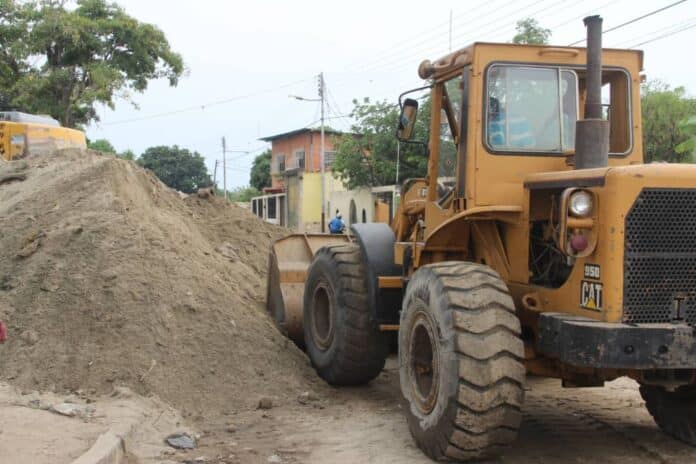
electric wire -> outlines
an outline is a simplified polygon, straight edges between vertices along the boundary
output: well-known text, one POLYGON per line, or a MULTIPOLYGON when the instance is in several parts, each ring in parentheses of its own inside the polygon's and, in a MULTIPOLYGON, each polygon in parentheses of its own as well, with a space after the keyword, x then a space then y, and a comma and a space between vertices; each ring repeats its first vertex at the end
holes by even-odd
MULTIPOLYGON (((423 38, 430 37, 440 38, 439 28, 443 26, 449 28, 450 20, 447 21, 438 23, 429 28, 416 33, 411 34, 408 38, 399 40, 397 44, 387 49, 383 49, 374 56, 366 61, 358 60, 346 65, 345 69, 353 69, 356 65, 367 66, 373 63, 379 62, 386 58, 412 50, 412 42, 418 44, 424 42, 423 38)), ((493 0, 489 1, 483 1, 461 13, 452 16, 452 23, 456 19, 464 17, 469 25, 482 17, 472 18, 472 14, 484 7, 492 8, 494 3, 500 0, 493 0)), ((496 8, 500 9, 504 8, 508 5, 520 1, 518 0, 511 0, 505 4, 496 8)), ((426 41, 431 41, 431 38, 426 41)))
POLYGON ((597 13, 604 8, 611 5, 619 2, 621 0, 612 0, 601 5, 588 10, 581 14, 568 19, 563 22, 550 27, 552 32, 559 28, 567 25, 585 17, 593 13, 597 13))
POLYGON ((129 123, 158 118, 194 111, 202 111, 210 107, 221 105, 241 100, 250 98, 284 89, 295 85, 309 81, 314 79, 314 77, 307 79, 307 78, 287 83, 282 85, 228 98, 224 99, 187 107, 166 112, 127 119, 101 123, 100 126, 110 126, 129 123))
MULTIPOLYGON (((606 30, 602 31, 603 36, 610 32, 614 31, 631 24, 659 13, 678 5, 684 3, 689 0, 680 0, 645 14, 637 17, 613 27, 606 30)), ((586 37, 568 44, 568 46, 576 45, 586 41, 586 37)))
POLYGON ((663 39, 696 27, 696 23, 690 25, 674 31, 669 33, 664 34, 646 41, 635 44, 628 48, 634 48, 663 39))
POLYGON ((683 27, 691 25, 696 19, 696 17, 692 17, 685 21, 675 24, 671 24, 668 26, 657 29, 647 33, 641 34, 638 36, 634 37, 612 44, 612 48, 618 48, 627 47, 631 44, 633 44, 640 40, 650 40, 657 35, 683 27))
MULTIPOLYGON (((516 20, 500 25, 499 23, 513 17, 533 17, 543 11, 551 9, 559 5, 566 3, 571 0, 560 0, 533 11, 529 12, 530 9, 548 0, 538 0, 532 3, 505 15, 496 17, 473 31, 469 30, 462 34, 453 36, 453 41, 464 43, 481 39, 487 34, 495 33, 499 34, 502 29, 513 26, 518 22, 516 20)), ((382 72, 391 71, 402 69, 406 66, 413 65, 413 55, 420 54, 434 53, 437 54, 431 46, 426 46, 411 51, 411 56, 402 59, 390 60, 383 62, 376 66, 362 69, 361 72, 371 72, 379 70, 382 72)), ((445 54, 444 50, 439 54, 445 54)))

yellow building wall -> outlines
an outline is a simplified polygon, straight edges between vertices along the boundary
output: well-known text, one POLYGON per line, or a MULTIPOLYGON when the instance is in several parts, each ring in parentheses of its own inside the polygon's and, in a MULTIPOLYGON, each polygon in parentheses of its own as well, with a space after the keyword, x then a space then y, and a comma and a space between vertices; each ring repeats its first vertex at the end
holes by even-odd
MULTIPOLYGON (((321 173, 314 173, 306 172, 302 174, 300 202, 296 207, 299 207, 299 221, 298 228, 300 232, 321 232, 321 173)), ((326 204, 325 219, 327 225, 333 216, 335 208, 331 205, 332 192, 341 192, 346 190, 341 180, 334 177, 330 172, 326 172, 325 177, 326 186, 325 197, 326 204)), ((289 203, 291 209, 294 206, 289 203)))

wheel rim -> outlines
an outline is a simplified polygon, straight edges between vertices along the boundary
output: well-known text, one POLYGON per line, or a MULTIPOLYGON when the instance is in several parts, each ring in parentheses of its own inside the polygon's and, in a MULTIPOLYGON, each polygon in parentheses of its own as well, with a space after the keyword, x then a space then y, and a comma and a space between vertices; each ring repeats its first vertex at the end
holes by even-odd
POLYGON ((312 327, 312 336, 317 347, 324 351, 329 348, 333 339, 334 332, 333 317, 332 292, 325 284, 321 283, 314 290, 311 313, 312 327))
POLYGON ((436 404, 439 388, 439 352, 433 327, 430 320, 424 312, 418 312, 415 317, 410 336, 410 364, 409 368, 411 389, 415 403, 423 413, 430 413, 436 404))

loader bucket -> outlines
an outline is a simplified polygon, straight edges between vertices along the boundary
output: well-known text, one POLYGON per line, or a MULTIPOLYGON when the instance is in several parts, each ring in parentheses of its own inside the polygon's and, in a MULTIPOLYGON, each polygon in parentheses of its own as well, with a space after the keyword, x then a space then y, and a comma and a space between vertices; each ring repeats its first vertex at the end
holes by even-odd
POLYGON ((284 333, 300 347, 304 347, 303 322, 303 302, 304 286, 308 269, 316 252, 322 247, 347 243, 351 240, 347 235, 339 234, 332 235, 326 234, 294 234, 277 240, 272 247, 269 258, 269 268, 267 288, 267 309, 280 329, 284 333))

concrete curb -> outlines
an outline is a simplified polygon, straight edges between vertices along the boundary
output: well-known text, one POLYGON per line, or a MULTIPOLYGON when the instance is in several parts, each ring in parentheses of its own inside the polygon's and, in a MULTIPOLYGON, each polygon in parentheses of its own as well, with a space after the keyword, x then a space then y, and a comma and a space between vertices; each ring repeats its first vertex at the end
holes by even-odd
POLYGON ((127 445, 132 438, 137 424, 138 423, 134 422, 127 425, 115 427, 100 435, 90 449, 74 460, 71 464, 122 464, 125 460, 127 445))

